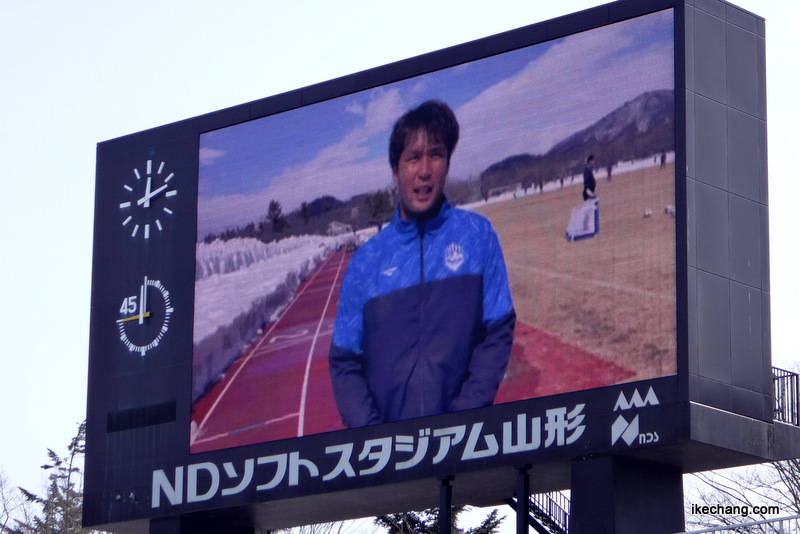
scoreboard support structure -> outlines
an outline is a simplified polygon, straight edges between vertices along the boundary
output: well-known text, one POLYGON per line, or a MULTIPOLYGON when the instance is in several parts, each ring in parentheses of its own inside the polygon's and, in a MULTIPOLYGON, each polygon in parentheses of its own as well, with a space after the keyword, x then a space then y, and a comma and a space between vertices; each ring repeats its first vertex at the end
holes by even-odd
POLYGON ((570 534, 612 533, 621 534, 646 532, 656 534, 664 534, 683 531, 685 526, 684 519, 682 476, 679 470, 637 460, 612 455, 574 460, 571 465, 570 534))

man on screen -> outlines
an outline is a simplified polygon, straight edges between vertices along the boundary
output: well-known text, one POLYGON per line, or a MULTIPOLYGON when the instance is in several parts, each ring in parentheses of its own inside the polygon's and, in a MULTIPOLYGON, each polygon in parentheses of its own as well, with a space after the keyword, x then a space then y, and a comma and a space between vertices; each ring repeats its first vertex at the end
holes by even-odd
POLYGON ((329 358, 335 400, 345 426, 354 427, 491 405, 506 369, 512 343, 515 315, 500 243, 489 221, 480 215, 450 206, 443 192, 451 157, 459 138, 459 125, 451 109, 441 101, 428 101, 403 115, 395 124, 390 139, 389 160, 400 203, 391 222, 354 254, 343 280, 329 358))

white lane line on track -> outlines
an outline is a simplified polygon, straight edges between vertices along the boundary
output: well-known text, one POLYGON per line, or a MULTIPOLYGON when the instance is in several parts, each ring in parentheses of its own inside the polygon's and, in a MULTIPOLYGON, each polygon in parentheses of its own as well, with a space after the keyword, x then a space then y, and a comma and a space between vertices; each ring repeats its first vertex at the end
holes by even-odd
POLYGON ((315 348, 320 335, 321 329, 335 289, 344 263, 345 253, 342 256, 333 281, 330 287, 326 303, 323 310, 308 354, 302 388, 299 411, 298 426, 297 436, 304 436, 304 423, 306 406, 306 402, 311 365, 315 348))
POLYGON ((196 440, 193 444, 197 445, 234 435, 238 433, 263 427, 289 419, 297 417, 298 413, 291 413, 283 416, 247 426, 243 428, 217 434, 196 440))
MULTIPOLYGON (((281 321, 287 312, 312 283, 334 255, 332 253, 325 261, 315 272, 313 276, 293 298, 280 314, 278 318, 269 329, 261 338, 257 344, 250 350, 244 360, 227 383, 198 426, 195 435, 199 437, 202 433, 205 425, 221 400, 225 395, 240 373, 267 338, 269 338, 271 333, 281 321)), ((193 440, 192 445, 197 442, 193 440)))

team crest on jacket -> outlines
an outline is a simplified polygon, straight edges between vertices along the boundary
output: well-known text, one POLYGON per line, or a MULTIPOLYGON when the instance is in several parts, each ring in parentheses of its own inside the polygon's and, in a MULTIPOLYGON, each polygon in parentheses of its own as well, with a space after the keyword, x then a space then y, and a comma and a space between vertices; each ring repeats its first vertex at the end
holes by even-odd
POLYGON ((445 248, 445 264, 450 270, 455 271, 464 263, 464 255, 462 246, 456 243, 452 243, 445 248))

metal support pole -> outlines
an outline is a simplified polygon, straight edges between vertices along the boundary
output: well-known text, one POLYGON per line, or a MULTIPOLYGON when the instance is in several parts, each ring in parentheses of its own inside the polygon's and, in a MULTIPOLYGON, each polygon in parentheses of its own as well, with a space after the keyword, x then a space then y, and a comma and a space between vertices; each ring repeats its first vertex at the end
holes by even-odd
POLYGON ((439 532, 442 534, 450 534, 452 530, 452 477, 448 477, 441 480, 439 510, 439 532))
POLYGON ((517 477, 516 502, 516 534, 528 534, 529 524, 528 520, 529 516, 530 487, 529 476, 529 467, 526 466, 519 469, 517 477))

